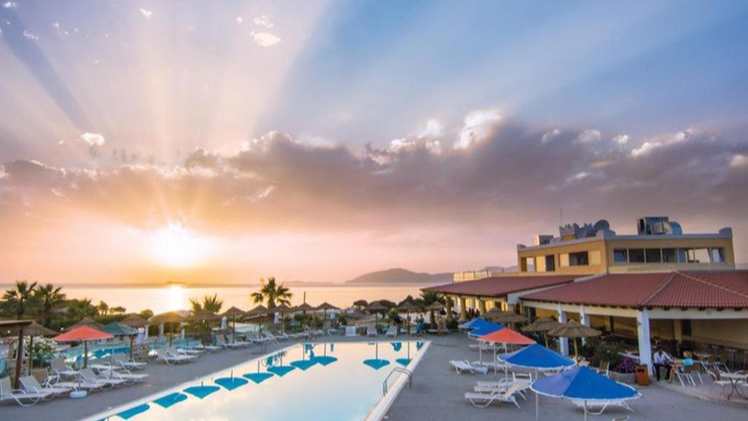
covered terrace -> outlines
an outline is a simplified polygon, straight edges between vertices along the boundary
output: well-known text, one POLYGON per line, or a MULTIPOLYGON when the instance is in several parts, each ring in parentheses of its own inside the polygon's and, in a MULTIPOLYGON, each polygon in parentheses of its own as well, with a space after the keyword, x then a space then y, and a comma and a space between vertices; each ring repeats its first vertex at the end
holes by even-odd
MULTIPOLYGON (((664 273, 609 274, 592 277, 585 280, 522 296, 521 301, 524 307, 535 309, 537 315, 557 315, 560 322, 566 322, 570 316, 587 325, 620 335, 629 335, 636 339, 640 362, 652 368, 652 343, 671 341, 677 345, 677 349, 687 349, 697 351, 706 358, 721 358, 742 367, 746 362, 748 346, 748 271, 729 271, 687 272, 673 271, 664 273)), ((568 353, 568 341, 561 341, 561 351, 568 353)))

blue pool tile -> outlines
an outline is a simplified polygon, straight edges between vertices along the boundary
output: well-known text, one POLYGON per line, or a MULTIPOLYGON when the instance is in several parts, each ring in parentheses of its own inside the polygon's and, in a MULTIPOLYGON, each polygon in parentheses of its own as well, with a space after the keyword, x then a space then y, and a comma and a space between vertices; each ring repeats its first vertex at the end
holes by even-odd
POLYGON ((155 400, 153 402, 163 407, 164 408, 168 408, 174 405, 187 399, 187 396, 178 392, 174 392, 176 393, 169 394, 155 400))
POLYGON ((250 373, 244 374, 244 378, 245 377, 257 384, 261 383, 266 380, 274 376, 273 375, 272 373, 262 372, 258 372, 256 373, 250 373))
POLYGON ((287 374, 296 368, 292 366, 274 366, 269 368, 266 370, 281 377, 285 376, 287 374))
POLYGON ((146 403, 128 409, 117 414, 120 418, 129 419, 150 409, 150 406, 146 403))
POLYGON ((313 358, 308 360, 299 360, 291 362, 290 365, 291 365, 302 370, 306 370, 316 364, 316 362, 313 358))
POLYGON ((316 362, 324 366, 326 366, 338 360, 336 357, 328 356, 317 356, 313 358, 316 362))
POLYGON ((188 393, 198 398, 202 399, 215 392, 219 390, 220 388, 216 386, 210 386, 203 385, 199 386, 194 386, 184 389, 184 392, 188 393))
POLYGON ((390 364, 391 363, 387 360, 381 359, 368 359, 363 361, 364 364, 373 368, 376 370, 378 370, 390 364))
POLYGON ((233 390, 248 383, 248 381, 241 378, 235 377, 225 377, 221 378, 215 379, 215 383, 220 385, 228 390, 233 390))

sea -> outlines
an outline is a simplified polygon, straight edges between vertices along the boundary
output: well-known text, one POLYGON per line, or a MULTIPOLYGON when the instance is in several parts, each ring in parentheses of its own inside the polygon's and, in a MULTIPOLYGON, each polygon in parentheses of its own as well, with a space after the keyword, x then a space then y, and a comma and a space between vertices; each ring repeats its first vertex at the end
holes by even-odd
MULTIPOLYGON (((190 299, 202 299, 203 296, 217 294, 222 301, 224 310, 234 306, 246 310, 257 305, 250 298, 250 294, 260 289, 259 285, 245 286, 194 287, 176 284, 171 285, 147 287, 87 286, 63 286, 63 292, 70 298, 90 298, 96 305, 102 300, 111 307, 120 306, 125 308, 127 312, 139 312, 148 308, 156 314, 170 311, 191 309, 190 299)), ((369 301, 384 299, 396 302, 401 301, 409 295, 417 298, 420 294, 420 289, 429 286, 429 284, 419 284, 415 285, 379 286, 350 286, 346 285, 334 286, 318 286, 312 285, 288 286, 292 294, 291 305, 298 305, 304 302, 314 306, 327 302, 341 308, 350 307, 354 301, 362 299, 369 301)), ((11 286, 0 286, 4 290, 11 286)))

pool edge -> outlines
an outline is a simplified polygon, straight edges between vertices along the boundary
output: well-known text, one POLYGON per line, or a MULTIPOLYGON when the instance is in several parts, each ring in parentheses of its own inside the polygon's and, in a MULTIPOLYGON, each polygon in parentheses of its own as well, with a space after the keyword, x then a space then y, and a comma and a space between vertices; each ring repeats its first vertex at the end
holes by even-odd
MULTIPOLYGON (((383 397, 364 419, 364 421, 381 421, 385 417, 406 384, 407 378, 401 374, 397 378, 387 394, 383 397)), ((419 352, 411 363, 413 366, 411 376, 413 376, 421 360, 428 350, 432 343, 430 340, 424 342, 424 349, 419 352)))

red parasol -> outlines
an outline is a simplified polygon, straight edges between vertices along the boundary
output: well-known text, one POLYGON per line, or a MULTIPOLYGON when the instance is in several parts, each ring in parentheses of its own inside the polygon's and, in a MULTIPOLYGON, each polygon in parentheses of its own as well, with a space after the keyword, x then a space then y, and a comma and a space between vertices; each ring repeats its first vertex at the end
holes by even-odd
POLYGON ((89 326, 84 325, 72 329, 53 338, 56 342, 83 342, 84 346, 84 367, 87 367, 88 357, 87 341, 94 340, 100 340, 114 338, 111 334, 99 330, 89 326))
MULTIPOLYGON (((507 352, 506 344, 521 345, 527 345, 534 344, 535 341, 509 328, 505 327, 501 329, 477 338, 481 341, 490 342, 495 344, 498 343, 504 344, 504 351, 507 352)), ((494 345, 494 364, 496 363, 496 348, 494 345)), ((506 364, 505 367, 505 376, 508 376, 506 364)), ((494 365, 494 372, 496 373, 496 365, 494 365)))

